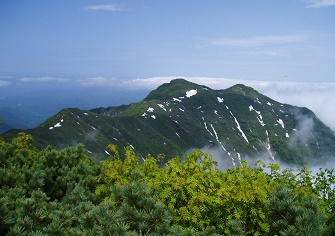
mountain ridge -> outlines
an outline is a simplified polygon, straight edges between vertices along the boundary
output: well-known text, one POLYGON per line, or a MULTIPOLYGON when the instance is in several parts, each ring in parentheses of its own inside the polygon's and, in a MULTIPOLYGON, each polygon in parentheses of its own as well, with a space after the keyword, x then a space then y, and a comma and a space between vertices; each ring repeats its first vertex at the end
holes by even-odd
MULTIPOLYGON (((206 147, 218 150, 223 160, 230 164, 237 165, 246 157, 264 156, 271 161, 281 160, 288 163, 303 164, 310 159, 319 159, 325 156, 335 156, 335 133, 322 123, 309 108, 298 107, 278 102, 243 84, 238 84, 223 90, 216 90, 181 79, 176 79, 168 83, 163 84, 148 94, 142 101, 122 106, 92 109, 87 111, 73 108, 64 109, 34 129, 26 130, 27 134, 32 134, 38 147, 42 148, 49 144, 59 148, 79 143, 83 143, 90 154, 97 159, 107 158, 110 154, 107 148, 108 144, 114 144, 120 147, 129 146, 144 158, 149 154, 154 155, 165 154, 166 160, 175 156, 182 156, 187 150, 206 147)), ((19 131, 6 132, 5 137, 12 136, 19 131)))

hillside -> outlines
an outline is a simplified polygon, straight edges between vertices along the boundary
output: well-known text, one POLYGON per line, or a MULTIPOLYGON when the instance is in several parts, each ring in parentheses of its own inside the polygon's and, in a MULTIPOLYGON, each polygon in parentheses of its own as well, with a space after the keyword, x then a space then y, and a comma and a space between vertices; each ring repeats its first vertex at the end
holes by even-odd
MULTIPOLYGON (((73 108, 64 109, 34 129, 24 130, 28 134, 32 134, 38 147, 42 148, 50 145, 60 148, 83 143, 88 153, 96 159, 104 159, 110 155, 106 145, 114 144, 120 147, 129 146, 133 148, 137 154, 145 158, 148 154, 155 155, 164 154, 166 159, 179 155, 196 148, 204 148, 215 151, 227 165, 238 165, 242 159, 260 157, 270 160, 281 160, 288 163, 302 164, 311 159, 316 160, 324 157, 335 156, 335 134, 317 118, 310 109, 280 103, 259 93, 252 88, 239 84, 224 90, 214 90, 208 87, 192 83, 182 79, 177 79, 160 86, 149 94, 143 101, 117 107, 99 108, 86 111, 73 108)), ((2 136, 10 139, 19 130, 11 130, 2 136)))

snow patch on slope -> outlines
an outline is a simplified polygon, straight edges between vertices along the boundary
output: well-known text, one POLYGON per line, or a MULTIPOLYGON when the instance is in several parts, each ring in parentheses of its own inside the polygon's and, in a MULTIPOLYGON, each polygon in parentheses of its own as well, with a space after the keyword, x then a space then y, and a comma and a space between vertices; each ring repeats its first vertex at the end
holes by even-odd
POLYGON ((265 125, 263 121, 263 118, 260 111, 255 110, 251 104, 249 107, 250 112, 251 111, 255 111, 257 114, 258 115, 257 118, 259 122, 262 126, 266 126, 265 125))
POLYGON ((219 103, 223 103, 224 101, 224 99, 219 97, 217 97, 219 103))
POLYGON ((193 96, 197 94, 197 90, 193 89, 191 90, 186 92, 186 97, 191 98, 189 97, 193 96))
POLYGON ((229 110, 230 113, 234 119, 237 126, 237 128, 240 132, 242 136, 246 141, 248 144, 249 142, 245 134, 241 128, 239 122, 238 121, 231 111, 229 110))
POLYGON ((214 136, 209 129, 208 130, 207 123, 205 121, 204 117, 202 117, 202 118, 204 122, 205 129, 209 132, 212 137, 214 137, 214 136))
POLYGON ((163 106, 165 105, 159 104, 157 105, 164 110, 165 111, 166 111, 165 107, 163 106))
POLYGON ((51 130, 55 128, 61 127, 61 123, 65 120, 61 119, 61 121, 57 123, 53 126, 49 127, 49 130, 51 130))
POLYGON ((270 142, 268 131, 266 129, 267 141, 267 149, 269 153, 271 158, 272 158, 273 161, 275 161, 275 157, 273 155, 271 151, 271 147, 270 142))
MULTIPOLYGON (((210 125, 215 135, 216 140, 220 145, 220 146, 228 155, 229 156, 230 156, 232 163, 235 168, 236 164, 233 157, 232 157, 230 152, 228 152, 222 144, 222 142, 220 141, 216 131, 214 128, 214 127, 211 123, 210 125)), ((212 134, 210 131, 209 132, 212 134)), ((212 136, 214 137, 213 134, 212 136)))
POLYGON ((285 127, 284 123, 282 119, 278 119, 277 122, 283 127, 281 128, 285 128, 285 127))
POLYGON ((217 133, 214 128, 212 124, 210 124, 210 125, 214 132, 216 140, 217 140, 218 143, 219 141, 219 139, 217 133))
POLYGON ((147 110, 147 112, 154 112, 154 108, 149 107, 147 110))

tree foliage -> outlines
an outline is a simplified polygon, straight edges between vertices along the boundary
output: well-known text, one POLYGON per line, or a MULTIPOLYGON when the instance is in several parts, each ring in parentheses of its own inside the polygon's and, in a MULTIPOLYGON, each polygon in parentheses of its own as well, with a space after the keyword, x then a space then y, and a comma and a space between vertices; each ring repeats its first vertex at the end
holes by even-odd
POLYGON ((239 167, 221 171, 209 153, 196 150, 182 158, 174 158, 163 164, 164 156, 139 158, 131 147, 125 148, 124 152, 120 152, 115 145, 109 145, 109 151, 114 154, 108 159, 97 164, 87 155, 83 146, 70 147, 60 150, 49 147, 39 151, 34 147, 32 136, 21 133, 10 142, 0 141, 0 235, 7 235, 335 235, 335 201, 334 186, 335 178, 332 169, 321 170, 314 176, 305 166, 293 172, 291 169, 281 170, 278 164, 266 165, 259 160, 252 169, 245 161, 239 167), (126 153, 123 159, 119 153, 126 153))

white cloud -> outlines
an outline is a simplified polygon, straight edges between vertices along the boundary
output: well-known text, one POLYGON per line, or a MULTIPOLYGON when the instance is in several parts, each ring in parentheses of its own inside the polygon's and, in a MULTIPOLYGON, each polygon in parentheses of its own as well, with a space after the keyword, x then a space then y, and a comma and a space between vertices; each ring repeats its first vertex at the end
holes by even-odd
POLYGON ((160 85, 164 83, 167 83, 174 79, 179 78, 178 76, 172 76, 168 77, 154 77, 143 79, 125 80, 120 82, 122 83, 118 84, 122 87, 133 89, 140 89, 151 90, 156 88, 160 85))
POLYGON ((24 77, 19 79, 20 82, 44 82, 42 83, 49 82, 66 82, 70 80, 62 78, 49 77, 45 76, 46 77, 24 77))
POLYGON ((296 35, 270 35, 258 36, 235 38, 231 38, 227 37, 212 39, 207 41, 203 46, 206 47, 213 47, 224 48, 227 54, 228 50, 232 50, 235 56, 238 55, 248 56, 265 57, 275 57, 282 56, 295 55, 294 51, 301 50, 310 52, 310 47, 309 43, 314 36, 305 34, 298 34, 296 35))
POLYGON ((117 83, 120 86, 130 89, 143 89, 152 90, 156 88, 161 84, 169 82, 173 79, 182 78, 195 83, 207 86, 214 89, 225 89, 236 84, 243 84, 252 87, 261 93, 279 102, 299 106, 306 107, 313 111, 324 123, 334 130, 335 130, 335 122, 333 118, 335 115, 335 95, 335 83, 313 83, 301 82, 279 81, 255 81, 226 78, 191 77, 175 76, 171 76, 169 77, 156 77, 141 79, 130 80, 117 83))
POLYGON ((124 80, 120 80, 115 78, 97 77, 96 77, 81 79, 76 80, 77 83, 82 86, 102 87, 106 87, 120 88, 129 90, 152 90, 156 88, 161 84, 170 82, 171 80, 177 78, 174 76, 170 76, 172 77, 155 77, 142 79, 124 80))
POLYGON ((264 50, 256 49, 255 50, 245 51, 246 54, 257 56, 261 56, 270 57, 283 55, 283 52, 279 50, 273 50, 275 49, 270 50, 268 49, 264 50))
POLYGON ((285 82, 276 82, 263 87, 264 88, 259 88, 259 91, 274 99, 283 103, 306 107, 313 111, 322 121, 335 131, 335 123, 333 118, 335 115, 335 108, 333 104, 335 104, 335 83, 307 83, 285 82))
POLYGON ((122 9, 119 5, 113 4, 109 4, 107 5, 94 5, 88 6, 85 8, 86 10, 101 11, 110 11, 114 12, 117 11, 121 11, 122 9))
POLYGON ((115 84, 120 83, 115 80, 115 78, 96 77, 95 77, 91 77, 93 78, 89 78, 77 80, 78 83, 83 86, 108 86, 117 85, 115 84))
POLYGON ((334 6, 335 4, 335 0, 305 0, 303 1, 307 4, 306 7, 309 8, 318 8, 334 6))
POLYGON ((274 45, 282 44, 295 43, 301 42, 307 40, 307 37, 303 35, 271 35, 269 36, 257 36, 246 38, 219 38, 211 40, 208 42, 208 46, 216 46, 237 47, 256 47, 274 45))

